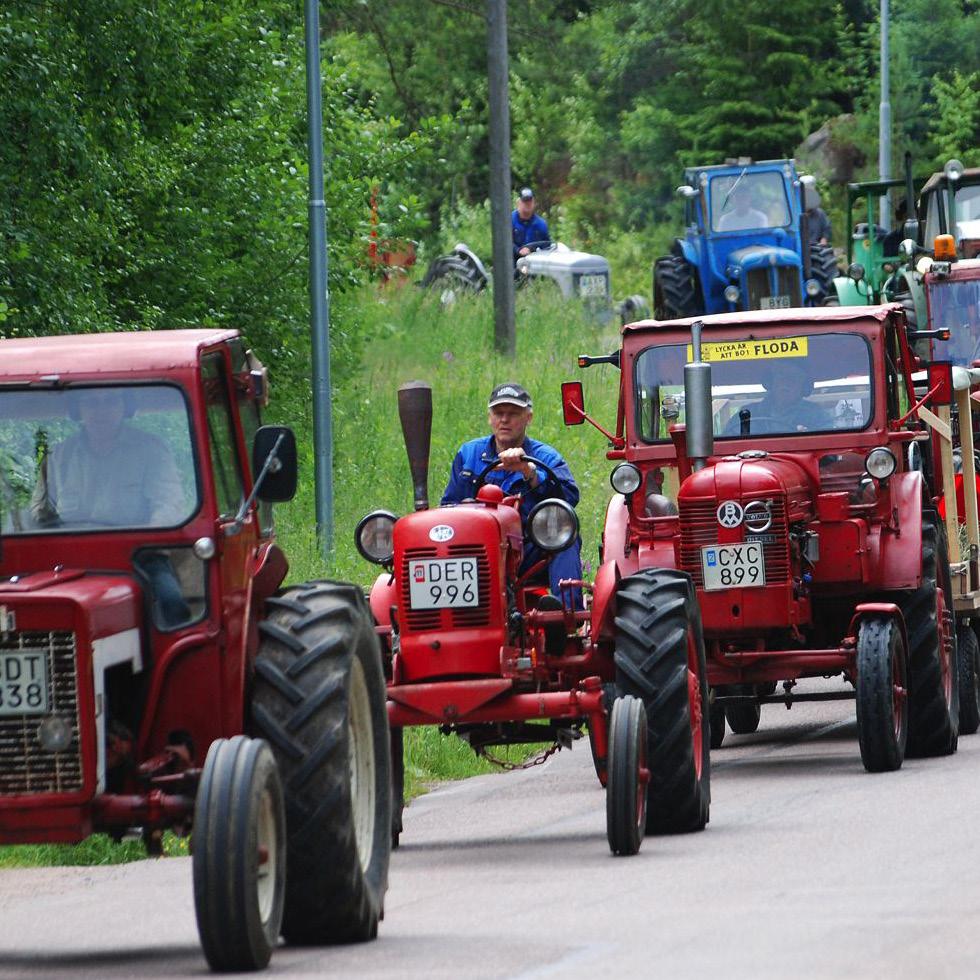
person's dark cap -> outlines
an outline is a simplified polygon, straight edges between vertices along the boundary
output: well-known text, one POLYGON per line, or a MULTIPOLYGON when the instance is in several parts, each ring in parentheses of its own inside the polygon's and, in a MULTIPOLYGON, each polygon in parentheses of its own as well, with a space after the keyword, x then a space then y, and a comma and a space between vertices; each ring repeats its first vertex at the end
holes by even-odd
POLYGON ((533 190, 529 187, 525 187, 520 190, 519 195, 520 199, 525 201, 534 199, 534 195, 533 190))
POLYGON ((488 409, 501 404, 510 404, 527 409, 532 409, 532 400, 525 388, 515 382, 506 382, 497 386, 492 390, 488 402, 488 409))

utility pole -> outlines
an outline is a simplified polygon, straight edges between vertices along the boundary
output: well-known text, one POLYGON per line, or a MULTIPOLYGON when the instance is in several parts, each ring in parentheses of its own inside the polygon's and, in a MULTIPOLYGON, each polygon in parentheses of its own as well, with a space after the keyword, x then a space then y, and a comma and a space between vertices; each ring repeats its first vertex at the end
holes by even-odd
MULTIPOLYGON (((889 68, 890 49, 889 40, 889 0, 880 0, 880 77, 881 87, 879 113, 879 179, 883 181, 890 179, 891 139, 890 73, 889 68)), ((889 194, 885 193, 880 200, 880 225, 890 231, 891 223, 891 216, 889 204, 889 194)), ((913 204, 909 202, 910 215, 913 204)))
POLYGON ((308 126, 310 318, 312 357, 313 426, 316 529, 322 557, 328 559, 333 547, 332 417, 330 366, 329 304, 326 216, 323 182, 323 146, 318 0, 304 0, 308 126))
POLYGON ((498 351, 512 357, 516 353, 513 266, 513 240, 510 217, 511 207, 510 137, 508 79, 507 0, 486 0, 489 106, 490 178, 493 267, 493 288, 495 323, 495 346, 498 351))

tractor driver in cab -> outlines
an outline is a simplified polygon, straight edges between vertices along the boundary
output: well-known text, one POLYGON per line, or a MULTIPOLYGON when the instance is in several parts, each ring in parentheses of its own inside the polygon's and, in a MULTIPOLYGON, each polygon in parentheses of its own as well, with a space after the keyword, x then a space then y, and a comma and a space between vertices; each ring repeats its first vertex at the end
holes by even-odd
MULTIPOLYGON (((468 441, 461 446, 453 461, 450 478, 441 501, 443 505, 458 503, 476 497, 476 479, 494 458, 500 463, 486 475, 485 481, 499 485, 506 494, 521 494, 520 513, 524 522, 535 505, 544 499, 559 498, 576 507, 579 497, 579 490, 563 457, 551 446, 528 437, 527 431, 533 416, 531 397, 524 387, 514 382, 504 382, 493 389, 488 400, 488 423, 492 434, 468 441), (554 471, 554 479, 523 457, 534 457, 554 471)), ((582 578, 580 538, 570 548, 553 555, 547 569, 552 596, 560 597, 559 580, 582 578)), ((521 570, 529 568, 545 557, 527 540, 521 570)), ((575 589, 574 606, 582 608, 581 590, 575 589)))
POLYGON ((745 404, 726 424, 723 436, 765 434, 776 434, 827 430, 833 427, 828 413, 807 399, 813 392, 813 380, 804 364, 796 359, 786 359, 767 366, 762 381, 766 394, 761 401, 745 404))
POLYGON ((756 194, 752 183, 740 178, 732 187, 727 198, 723 201, 720 214, 715 225, 717 231, 745 231, 770 228, 769 216, 757 206, 756 194))
POLYGON ((535 198, 532 188, 524 187, 520 191, 516 207, 512 213, 513 257, 515 264, 519 258, 539 249, 550 247, 551 243, 548 226, 544 219, 535 213, 535 198))

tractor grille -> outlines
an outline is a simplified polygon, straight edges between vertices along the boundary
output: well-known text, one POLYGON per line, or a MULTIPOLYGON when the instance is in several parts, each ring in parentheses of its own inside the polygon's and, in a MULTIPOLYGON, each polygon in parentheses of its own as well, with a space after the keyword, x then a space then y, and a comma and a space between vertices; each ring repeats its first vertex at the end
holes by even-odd
POLYGON ((83 778, 80 752, 75 638, 73 633, 65 631, 50 632, 12 632, 0 638, 0 650, 46 651, 52 713, 63 717, 72 726, 72 742, 64 752, 52 753, 42 749, 37 738, 37 729, 44 716, 32 715, 0 718, 0 796, 69 793, 81 790, 83 778))
MULTIPOLYGON (((701 547, 718 544, 717 501, 690 503, 681 501, 680 506, 680 565, 682 570, 690 574, 696 586, 703 587, 703 575, 701 561, 701 547)), ((772 499, 772 524, 767 532, 760 536, 763 540, 766 584, 771 584, 788 581, 790 576, 788 545, 788 531, 785 500, 781 498, 772 499)), ((753 540, 755 536, 746 535, 746 540, 753 540)), ((745 505, 749 500, 742 500, 745 505)))
POLYGON ((779 266, 772 268, 754 268, 747 272, 748 309, 757 310, 762 308, 762 299, 771 295, 790 296, 790 307, 797 307, 802 305, 801 291, 798 271, 795 267, 785 266, 779 266), (775 272, 776 286, 775 292, 770 285, 770 272, 775 272))
POLYGON ((401 573, 401 585, 402 622, 409 632, 420 632, 436 630, 443 628, 470 628, 488 625, 490 618, 490 578, 489 565, 485 550, 478 545, 450 545, 447 557, 464 557, 475 556, 477 560, 477 577, 479 592, 479 602, 477 606, 452 609, 432 609, 412 610, 410 604, 409 562, 438 556, 435 548, 423 548, 407 549, 404 555, 401 573), (447 620, 443 620, 443 614, 447 616, 447 620))

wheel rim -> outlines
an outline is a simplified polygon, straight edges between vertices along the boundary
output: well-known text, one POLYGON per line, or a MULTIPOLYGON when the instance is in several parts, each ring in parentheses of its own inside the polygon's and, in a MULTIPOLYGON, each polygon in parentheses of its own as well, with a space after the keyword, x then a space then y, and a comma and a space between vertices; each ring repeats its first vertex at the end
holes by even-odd
POLYGON ((694 638, 688 633, 688 664, 687 677, 688 687, 689 717, 692 735, 693 754, 696 778, 701 780, 703 761, 703 746, 704 730, 700 680, 697 672, 698 662, 698 653, 694 638))
POLYGON ((353 657, 349 693, 348 734, 351 805, 356 844, 362 870, 366 872, 371 863, 375 835, 376 803, 375 799, 376 771, 372 722, 368 690, 363 668, 359 660, 353 657))
POLYGON ((256 897, 260 919, 264 926, 269 921, 276 899, 279 838, 278 837, 275 805, 271 792, 266 788, 261 795, 258 808, 257 841, 256 897))

